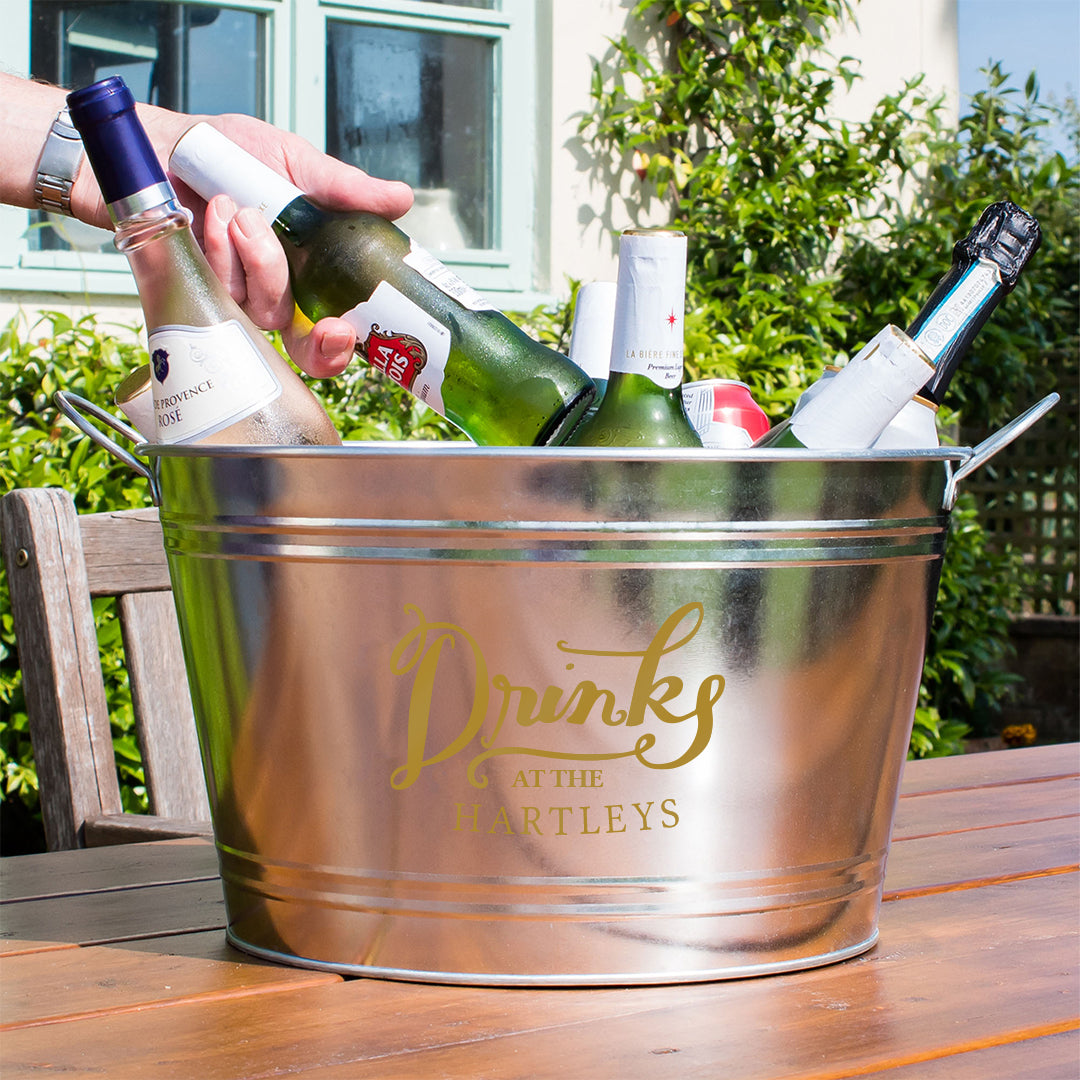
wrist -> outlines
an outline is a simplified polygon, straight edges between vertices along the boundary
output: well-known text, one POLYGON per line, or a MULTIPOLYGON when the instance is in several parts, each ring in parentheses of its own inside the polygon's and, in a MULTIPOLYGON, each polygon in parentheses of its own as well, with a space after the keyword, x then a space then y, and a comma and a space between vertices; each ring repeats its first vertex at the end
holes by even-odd
POLYGON ((210 116, 181 113, 153 105, 139 103, 136 107, 139 118, 160 161, 167 167, 170 155, 176 143, 187 130, 201 121, 210 121, 210 116))
POLYGON ((37 164, 54 120, 65 103, 65 93, 61 88, 42 83, 33 82, 0 72, 0 125, 5 133, 5 166, 0 172, 0 202, 29 209, 35 206, 34 193, 37 164))
POLYGON ((48 212, 71 216, 70 198, 74 183, 83 165, 85 154, 82 141, 66 109, 59 110, 51 125, 36 164, 33 200, 37 207, 48 212))

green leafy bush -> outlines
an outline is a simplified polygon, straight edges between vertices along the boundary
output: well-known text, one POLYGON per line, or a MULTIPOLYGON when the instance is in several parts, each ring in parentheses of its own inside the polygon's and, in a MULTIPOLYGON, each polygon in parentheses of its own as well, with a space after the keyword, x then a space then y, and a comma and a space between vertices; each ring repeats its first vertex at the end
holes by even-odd
MULTIPOLYGON (((135 338, 133 328, 101 326, 92 315, 76 321, 61 313, 45 312, 32 320, 20 314, 0 332, 0 394, 4 403, 0 421, 0 442, 6 449, 0 457, 0 490, 30 486, 56 486, 70 490, 81 513, 148 505, 149 496, 144 482, 81 434, 57 413, 50 398, 57 389, 72 390, 98 403, 109 403, 115 384, 147 358, 135 338)), ((7 578, 3 575, 0 581, 0 765, 3 778, 5 820, 27 821, 38 811, 37 785, 10 608, 7 578)), ((114 607, 105 600, 93 601, 99 637, 104 647, 103 665, 125 809, 146 810, 146 795, 140 757, 134 738, 130 691, 120 649, 120 630, 114 607)))
POLYGON ((1032 574, 1011 551, 994 552, 989 549, 985 530, 980 526, 973 498, 962 493, 951 514, 950 530, 911 742, 911 755, 921 757, 963 752, 963 739, 970 734, 991 735, 1002 704, 1011 697, 1020 678, 1007 671, 1006 664, 1012 649, 1008 631, 1013 613, 1019 611, 1032 574))

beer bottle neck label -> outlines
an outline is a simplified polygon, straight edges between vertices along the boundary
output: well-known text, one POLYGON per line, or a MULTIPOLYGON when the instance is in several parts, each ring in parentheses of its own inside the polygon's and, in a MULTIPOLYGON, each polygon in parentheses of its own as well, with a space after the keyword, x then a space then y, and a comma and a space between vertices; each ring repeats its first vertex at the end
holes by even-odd
POLYGON ((646 376, 658 385, 670 389, 679 385, 683 378, 683 354, 686 254, 686 238, 680 234, 658 233, 625 233, 621 238, 610 369, 612 373, 621 372, 646 376))

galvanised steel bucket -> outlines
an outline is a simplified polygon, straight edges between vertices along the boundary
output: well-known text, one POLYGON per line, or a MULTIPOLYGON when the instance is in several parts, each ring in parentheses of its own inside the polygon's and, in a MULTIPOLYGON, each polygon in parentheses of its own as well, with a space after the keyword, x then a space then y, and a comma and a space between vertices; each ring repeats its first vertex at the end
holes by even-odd
POLYGON ((232 943, 263 958, 356 974, 484 984, 635 984, 748 976, 825 964, 866 951, 875 941, 886 858, 956 481, 995 449, 842 453, 488 449, 404 443, 303 449, 140 447, 151 459, 206 771, 232 943))

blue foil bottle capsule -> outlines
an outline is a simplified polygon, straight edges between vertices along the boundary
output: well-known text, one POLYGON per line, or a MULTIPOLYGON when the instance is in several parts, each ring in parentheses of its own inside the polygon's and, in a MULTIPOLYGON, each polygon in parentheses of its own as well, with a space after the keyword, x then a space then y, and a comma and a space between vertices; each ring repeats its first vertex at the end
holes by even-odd
POLYGON ((135 99, 122 77, 114 75, 68 94, 67 102, 72 122, 79 132, 111 217, 115 223, 148 207, 176 201, 175 193, 135 111, 135 99))

